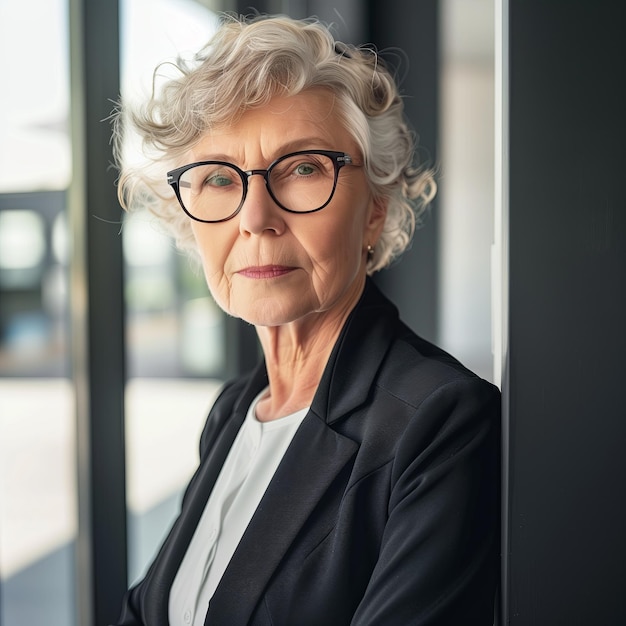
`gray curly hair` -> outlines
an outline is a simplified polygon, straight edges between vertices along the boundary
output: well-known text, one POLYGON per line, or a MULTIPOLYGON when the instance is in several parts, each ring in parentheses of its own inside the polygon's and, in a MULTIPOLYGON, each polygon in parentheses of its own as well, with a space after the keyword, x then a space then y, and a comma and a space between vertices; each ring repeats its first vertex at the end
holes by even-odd
POLYGON ((366 175, 374 195, 387 205, 387 213, 383 231, 373 253, 368 259, 367 270, 370 274, 388 265, 404 251, 410 243, 419 217, 435 195, 436 187, 432 171, 415 163, 415 138, 405 119, 403 104, 393 77, 373 49, 346 45, 335 41, 328 27, 316 20, 297 20, 282 16, 267 16, 250 18, 225 16, 211 40, 190 62, 179 58, 174 65, 179 74, 164 83, 143 106, 135 108, 121 103, 113 116, 113 134, 114 150, 120 171, 118 195, 124 209, 147 208, 164 220, 180 248, 194 253, 195 245, 189 219, 183 212, 166 180, 164 172, 180 165, 188 150, 211 128, 231 124, 246 109, 263 106, 275 95, 295 95, 309 88, 324 87, 335 93, 339 118, 361 149, 366 175), (146 160, 139 167, 124 163, 122 146, 126 127, 138 134, 146 160))

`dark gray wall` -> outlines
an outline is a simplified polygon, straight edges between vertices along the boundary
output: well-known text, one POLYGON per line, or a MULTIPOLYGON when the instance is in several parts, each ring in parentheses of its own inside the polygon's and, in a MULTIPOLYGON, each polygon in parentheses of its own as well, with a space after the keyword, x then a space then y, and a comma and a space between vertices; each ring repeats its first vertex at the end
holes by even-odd
MULTIPOLYGON (((369 40, 377 46, 386 62, 396 69, 408 117, 419 138, 421 160, 432 166, 437 166, 439 111, 439 0, 421 0, 417 2, 410 0, 371 0, 368 4, 369 40)), ((429 211, 424 217, 422 225, 416 232, 411 249, 402 256, 401 262, 376 275, 376 281, 385 293, 396 303, 405 322, 428 340, 436 340, 438 335, 439 277, 438 248, 439 223, 436 199, 429 211)))
POLYGON ((623 83, 626 73, 625 3, 611 0, 581 1, 510 0, 510 355, 505 400, 510 422, 509 543, 507 549, 509 579, 507 620, 513 625, 626 625, 626 510, 623 481, 626 476, 626 405, 624 397, 626 366, 626 197, 623 183, 626 169, 626 97, 623 83))

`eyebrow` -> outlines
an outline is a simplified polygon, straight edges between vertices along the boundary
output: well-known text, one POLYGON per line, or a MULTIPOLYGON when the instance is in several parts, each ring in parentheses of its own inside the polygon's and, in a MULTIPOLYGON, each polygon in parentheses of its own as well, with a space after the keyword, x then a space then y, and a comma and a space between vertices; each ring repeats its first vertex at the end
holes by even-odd
MULTIPOLYGON (((328 140, 317 136, 311 136, 294 140, 281 145, 275 153, 272 159, 271 157, 270 163, 283 155, 302 150, 313 149, 325 149, 332 150, 337 148, 329 145, 328 140)), ((213 153, 199 155, 196 161, 223 161, 238 164, 233 156, 225 153, 213 153)))

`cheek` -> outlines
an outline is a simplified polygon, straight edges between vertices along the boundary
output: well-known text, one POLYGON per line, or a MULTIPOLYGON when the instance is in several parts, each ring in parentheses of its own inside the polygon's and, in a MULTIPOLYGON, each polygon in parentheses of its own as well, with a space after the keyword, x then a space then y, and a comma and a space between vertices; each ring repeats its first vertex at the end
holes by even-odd
POLYGON ((360 263, 362 254, 363 227, 358 219, 354 218, 327 224, 320 224, 311 235, 309 250, 317 251, 315 261, 322 265, 327 266, 327 270, 337 274, 352 273, 360 263))
POLYGON ((208 285, 212 290, 222 282, 224 273, 224 268, 230 252, 229 238, 225 236, 226 233, 216 232, 222 230, 216 225, 210 225, 198 224, 198 226, 193 225, 192 229, 208 285))

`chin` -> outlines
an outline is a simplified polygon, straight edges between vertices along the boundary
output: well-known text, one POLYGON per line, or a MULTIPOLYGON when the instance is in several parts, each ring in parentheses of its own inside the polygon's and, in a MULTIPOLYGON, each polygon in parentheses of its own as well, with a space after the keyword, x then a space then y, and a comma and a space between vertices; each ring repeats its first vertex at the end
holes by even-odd
POLYGON ((237 307, 231 314, 254 326, 275 327, 290 323, 308 315, 312 311, 302 306, 302 303, 298 303, 300 306, 285 307, 280 305, 275 299, 268 298, 255 301, 244 307, 237 307))

